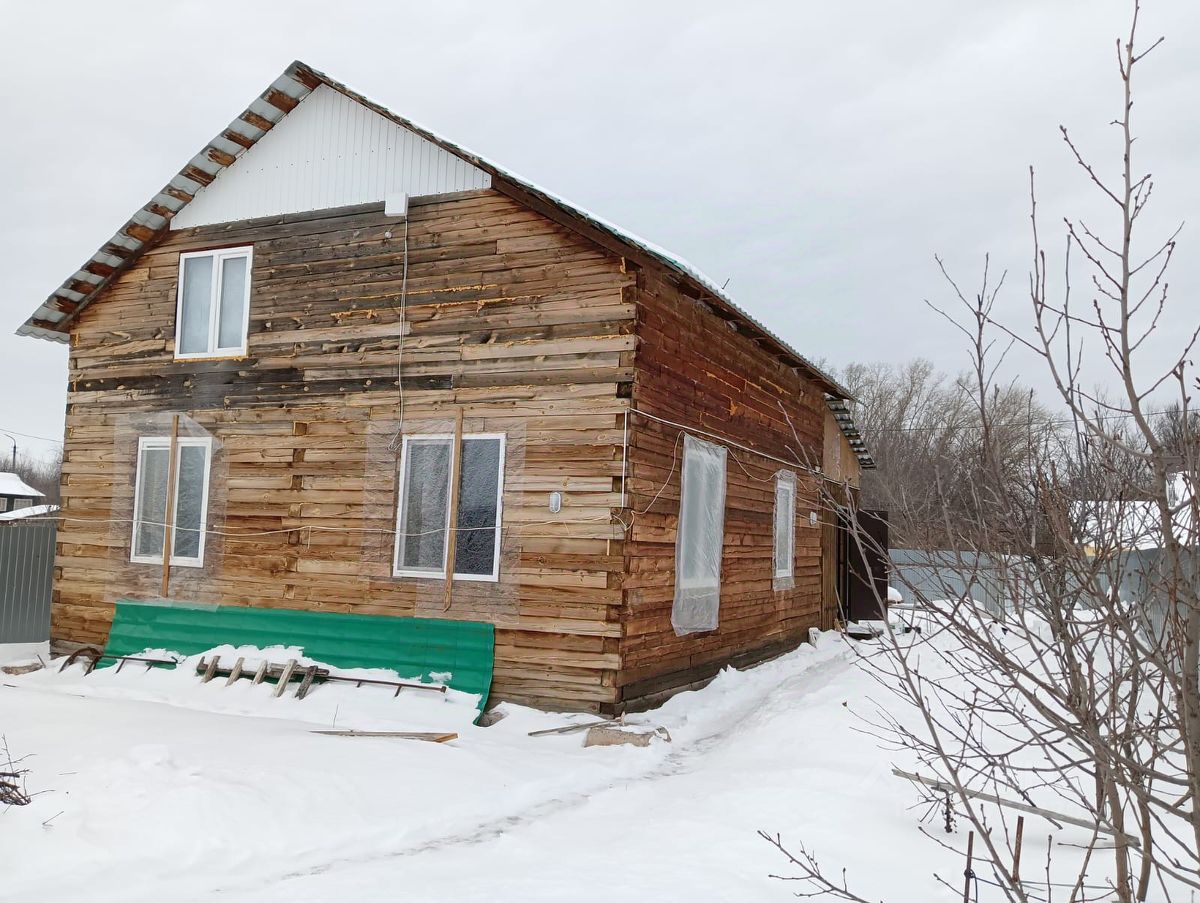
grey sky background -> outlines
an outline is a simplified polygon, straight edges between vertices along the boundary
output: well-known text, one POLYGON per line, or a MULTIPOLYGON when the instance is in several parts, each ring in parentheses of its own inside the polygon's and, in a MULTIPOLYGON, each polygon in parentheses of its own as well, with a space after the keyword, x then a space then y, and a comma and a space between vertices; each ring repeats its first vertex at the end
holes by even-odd
MULTIPOLYGON (((373 99, 691 261, 802 353, 830 364, 925 357, 951 373, 968 363, 962 341, 922 301, 950 302, 932 257, 939 253, 965 285, 974 287, 988 251, 995 271, 1009 270, 1001 314, 1016 328, 1029 324, 1028 165, 1037 167, 1043 235, 1051 252, 1061 252, 1061 216, 1082 214, 1100 230, 1118 223, 1071 163, 1056 129, 1065 123, 1107 175, 1119 172, 1119 132, 1108 124, 1121 110, 1113 42, 1126 30, 1131 3, 1124 0, 1032 0, 823 3, 685 2, 309 3, 238 3, 221 16, 210 3, 0 3, 0 238, 6 251, 0 307, 0 429, 60 439, 66 381, 65 347, 11 334, 26 316, 292 60, 300 58, 373 99)), ((1142 35, 1168 37, 1144 66, 1136 105, 1141 164, 1158 182, 1145 234, 1159 239, 1196 210, 1200 197, 1195 151, 1200 144, 1200 3, 1146 0, 1142 35)), ((1148 363, 1160 362, 1200 320, 1200 222, 1185 227, 1171 277, 1173 309, 1147 353, 1148 363)), ((1045 394, 1052 386, 1030 355, 1012 354, 1007 371, 1045 394)), ((17 436, 23 450, 44 450, 48 443, 17 436)), ((1110 381, 1096 358, 1087 378, 1110 381)), ((11 444, 0 435, 0 461, 11 444)))

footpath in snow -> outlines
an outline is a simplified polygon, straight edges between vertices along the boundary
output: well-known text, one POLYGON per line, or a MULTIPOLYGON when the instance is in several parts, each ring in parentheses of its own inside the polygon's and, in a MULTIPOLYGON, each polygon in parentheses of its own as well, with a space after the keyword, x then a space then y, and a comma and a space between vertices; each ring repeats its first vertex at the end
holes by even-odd
POLYGON ((83 673, 81 668, 4 678, 0 690, 0 727, 13 757, 23 756, 34 804, 0 811, 0 899, 8 901, 210 899, 233 901, 447 900, 790 900, 796 887, 767 877, 788 871, 787 863, 755 833, 761 828, 814 849, 836 874, 845 865, 853 887, 869 897, 923 902, 946 895, 931 874, 961 871, 953 856, 920 835, 912 788, 890 775, 891 755, 878 749, 852 711, 881 690, 857 664, 854 648, 832 634, 748 672, 728 670, 703 690, 678 695, 658 710, 630 719, 667 728, 673 740, 647 747, 583 748, 583 734, 530 738, 528 732, 589 717, 556 715, 504 704, 504 719, 489 728, 474 727, 472 699, 325 684, 303 700, 273 697, 270 685, 199 683, 190 669, 83 673), (448 744, 315 735, 312 729, 339 728, 458 731, 460 738, 448 744))

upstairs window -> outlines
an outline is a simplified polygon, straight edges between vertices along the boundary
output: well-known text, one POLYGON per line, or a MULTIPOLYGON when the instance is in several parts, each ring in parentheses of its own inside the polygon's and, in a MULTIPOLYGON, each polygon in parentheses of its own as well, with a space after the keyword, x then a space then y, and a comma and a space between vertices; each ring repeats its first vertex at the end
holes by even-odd
POLYGON ((796 486, 795 474, 787 471, 783 471, 776 475, 774 522, 774 567, 773 576, 776 583, 776 589, 789 587, 780 587, 779 581, 790 581, 794 575, 795 538, 796 486))
POLYGON ((175 479, 171 480, 171 439, 167 437, 142 437, 139 441, 134 506, 134 520, 131 559, 134 563, 161 564, 167 523, 171 526, 171 565, 199 567, 203 564, 211 451, 211 440, 206 437, 179 437, 176 441, 175 479), (168 512, 168 490, 174 482, 173 501, 168 512))
POLYGON ((181 254, 175 341, 175 357, 179 359, 240 356, 246 354, 252 253, 251 246, 181 254))
POLYGON ((402 446, 394 576, 443 578, 450 541, 455 542, 454 579, 493 581, 498 580, 505 438, 502 434, 478 434, 462 436, 456 529, 449 530, 454 447, 453 435, 406 436, 402 446))

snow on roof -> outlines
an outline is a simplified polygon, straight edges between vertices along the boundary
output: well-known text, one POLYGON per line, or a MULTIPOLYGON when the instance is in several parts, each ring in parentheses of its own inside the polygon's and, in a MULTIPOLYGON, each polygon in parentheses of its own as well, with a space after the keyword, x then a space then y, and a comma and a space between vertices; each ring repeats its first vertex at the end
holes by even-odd
POLYGON ((42 498, 44 494, 25 483, 17 474, 9 472, 0 472, 0 496, 7 496, 33 498, 42 498))
POLYGON ((0 513, 0 523, 13 521, 52 514, 59 510, 59 506, 53 505, 35 505, 7 512, 0 513))
MULTIPOLYGON (((1156 501, 1140 500, 1103 500, 1078 502, 1075 506, 1075 517, 1081 522, 1082 540, 1086 544, 1111 550, 1147 550, 1161 547, 1161 517, 1156 501)), ((1194 544, 1197 540, 1197 525, 1193 524, 1191 483, 1186 474, 1178 473, 1168 476, 1167 503, 1176 509, 1173 519, 1174 534, 1182 544, 1194 544)))

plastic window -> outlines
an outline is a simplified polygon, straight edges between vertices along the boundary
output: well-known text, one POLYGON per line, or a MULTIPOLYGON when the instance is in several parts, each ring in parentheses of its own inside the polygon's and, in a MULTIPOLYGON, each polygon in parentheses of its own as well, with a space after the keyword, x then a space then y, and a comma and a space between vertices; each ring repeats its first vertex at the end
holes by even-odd
MULTIPOLYGON (((175 566, 198 567, 203 565, 211 455, 211 439, 203 437, 178 437, 176 471, 172 524, 172 552, 169 563, 175 566)), ((167 510, 167 493, 170 482, 170 437, 140 437, 135 484, 134 519, 130 561, 137 563, 160 564, 162 560, 167 510)))
POLYGON ((726 448, 685 435, 681 485, 681 500, 676 542, 676 581, 671 623, 677 635, 717 629, 719 617, 719 597, 726 486, 726 448))
POLYGON ((252 247, 243 247, 181 254, 177 309, 176 358, 198 358, 242 355, 247 351, 247 341, 252 247))
POLYGON ((500 549, 505 439, 503 434, 463 435, 456 530, 449 531, 453 436, 405 436, 401 456, 397 533, 393 574, 397 576, 436 578, 444 577, 451 532, 455 543, 455 579, 498 581, 500 549))
MULTIPOLYGON (((796 480, 794 472, 782 471, 776 475, 774 514, 774 530, 773 579, 777 581, 790 581, 794 575, 795 542, 796 480)), ((776 589, 782 588, 776 585, 776 589)))

